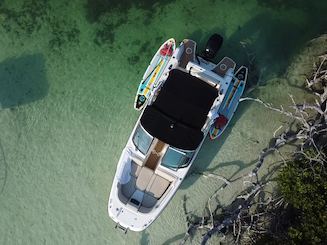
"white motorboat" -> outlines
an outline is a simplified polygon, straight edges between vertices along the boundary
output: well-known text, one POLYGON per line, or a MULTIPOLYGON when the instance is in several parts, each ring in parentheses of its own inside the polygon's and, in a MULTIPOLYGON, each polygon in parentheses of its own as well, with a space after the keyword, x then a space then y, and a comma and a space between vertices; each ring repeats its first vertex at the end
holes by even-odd
POLYGON ((113 181, 108 204, 108 212, 119 228, 126 230, 141 231, 147 228, 161 213, 173 197, 189 170, 200 149, 207 134, 213 139, 219 137, 231 119, 237 106, 244 89, 247 77, 247 68, 243 66, 235 72, 236 64, 231 58, 225 57, 216 65, 211 61, 222 42, 222 38, 216 34, 209 39, 205 52, 200 56, 196 55, 196 43, 188 39, 183 40, 179 47, 175 48, 175 39, 169 39, 157 52, 143 77, 136 97, 135 108, 142 111, 131 134, 118 162, 116 173, 113 181), (146 90, 147 94, 142 94, 146 90), (143 101, 138 101, 139 97, 143 101))

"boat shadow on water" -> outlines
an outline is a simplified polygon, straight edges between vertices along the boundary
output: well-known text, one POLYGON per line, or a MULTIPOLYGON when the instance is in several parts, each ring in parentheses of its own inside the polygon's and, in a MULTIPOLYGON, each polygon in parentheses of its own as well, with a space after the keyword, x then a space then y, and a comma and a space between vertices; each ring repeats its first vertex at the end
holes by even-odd
POLYGON ((180 189, 186 189, 195 183, 200 176, 199 172, 200 173, 205 172, 215 173, 219 174, 219 169, 231 166, 237 167, 237 170, 230 175, 225 177, 230 180, 232 180, 244 169, 252 165, 256 162, 256 159, 247 163, 239 159, 239 157, 232 161, 226 162, 221 162, 214 166, 209 168, 208 167, 217 154, 219 154, 221 148, 227 139, 230 135, 235 123, 241 118, 243 114, 247 109, 247 104, 240 104, 231 122, 222 135, 218 139, 214 140, 210 140, 209 136, 207 136, 204 142, 202 147, 199 152, 197 157, 194 162, 186 179, 181 185, 180 189))
MULTIPOLYGON (((30 103, 41 99, 47 95, 49 86, 46 78, 44 57, 40 54, 36 54, 34 55, 25 55, 18 58, 10 58, 0 62, 0 109, 9 109, 14 112, 17 107, 21 105, 30 103)), ((0 195, 4 192, 7 181, 8 166, 3 145, 3 141, 0 137, 0 195)))
POLYGON ((41 99, 46 96, 48 92, 49 86, 47 79, 46 80, 45 61, 43 55, 39 54, 35 54, 33 55, 26 55, 16 58, 16 57, 7 59, 1 62, 0 63, 0 109, 9 108, 13 109, 17 106, 30 103, 41 99))
MULTIPOLYGON (((324 33, 327 23, 327 19, 311 14, 319 7, 327 10, 327 4, 323 4, 323 6, 313 5, 312 9, 307 9, 307 4, 300 1, 300 4, 294 5, 294 9, 302 11, 306 16, 305 22, 296 23, 285 17, 276 18, 269 12, 262 14, 256 16, 245 24, 239 26, 237 31, 227 38, 225 34, 225 30, 221 28, 216 28, 204 32, 200 29, 193 32, 188 36, 192 39, 198 40, 198 51, 204 48, 206 40, 213 33, 220 33, 225 39, 224 44, 218 54, 220 60, 224 56, 228 56, 235 60, 238 65, 244 65, 249 67, 249 76, 244 95, 255 97, 254 92, 255 88, 265 85, 270 79, 274 78, 283 77, 293 58, 297 54, 305 47, 310 40, 324 33)), ((193 174, 197 172, 212 172, 219 173, 218 169, 229 166, 237 166, 237 170, 230 176, 225 176, 232 180, 243 169, 255 164, 258 156, 253 156, 253 160, 247 163, 237 159, 229 162, 222 162, 213 167, 207 168, 218 153, 222 146, 231 133, 233 126, 242 116, 247 110, 250 103, 246 103, 241 103, 237 109, 231 123, 219 139, 213 142, 207 137, 191 169, 187 179, 182 184, 180 188, 185 189, 195 183, 200 176, 193 174)), ((276 10, 276 6, 267 5, 266 7, 276 10)), ((264 2, 269 5, 269 0, 264 2)))
MULTIPOLYGON (((319 15, 315 14, 327 12, 327 2, 325 3, 311 5, 311 3, 306 1, 298 1, 298 3, 293 5, 286 5, 286 7, 293 6, 293 8, 283 9, 282 13, 276 17, 276 11, 280 11, 275 5, 269 6, 270 1, 265 0, 260 2, 265 2, 266 12, 258 14, 247 22, 243 23, 239 23, 237 30, 229 36, 225 35, 228 31, 222 25, 215 28, 208 30, 199 29, 189 33, 189 37, 194 40, 198 40, 198 50, 202 50, 205 46, 206 41, 212 33, 218 33, 222 35, 224 39, 224 44, 219 52, 219 56, 215 63, 224 56, 228 56, 235 60, 237 64, 242 64, 249 67, 249 82, 247 85, 254 86, 258 83, 264 85, 266 81, 272 78, 283 76, 296 54, 307 45, 309 41, 326 32, 327 20, 324 15, 319 15), (301 13, 296 15, 296 12, 301 13)), ((282 1, 287 3, 295 1, 282 1)))
MULTIPOLYGON (((214 141, 210 140, 209 135, 205 140, 202 147, 199 152, 198 155, 193 164, 188 175, 182 183, 179 189, 186 189, 194 184, 200 176, 200 175, 196 173, 202 172, 206 172, 215 173, 219 174, 219 169, 225 167, 232 166, 236 166, 238 169, 229 176, 225 176, 232 181, 243 169, 248 167, 254 164, 256 160, 246 163, 240 160, 225 162, 220 163, 215 166, 208 168, 208 166, 219 151, 226 140, 229 136, 235 123, 241 118, 242 114, 246 111, 247 107, 245 104, 240 104, 231 122, 222 135, 218 139, 214 141)), ((185 233, 180 233, 166 240, 163 244, 166 245, 179 241, 185 237, 185 233)), ((223 185, 223 182, 220 184, 223 185)), ((186 198, 186 196, 183 197, 186 198)))

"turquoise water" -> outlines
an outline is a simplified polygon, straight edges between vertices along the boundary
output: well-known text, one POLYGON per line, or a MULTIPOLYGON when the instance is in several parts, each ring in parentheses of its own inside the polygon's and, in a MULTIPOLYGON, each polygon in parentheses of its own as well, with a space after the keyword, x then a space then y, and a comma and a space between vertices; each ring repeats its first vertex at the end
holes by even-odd
MULTIPOLYGON (((309 40, 327 31, 326 1, 258 0, 243 1, 239 0, 227 1, 210 0, 202 1, 162 1, 155 3, 149 0, 134 1, 124 0, 117 1, 85 0, 62 1, 32 0, 18 1, 0 0, 0 228, 0 244, 177 244, 186 228, 182 205, 185 194, 188 199, 188 209, 200 214, 208 197, 222 184, 219 180, 211 180, 192 175, 187 178, 173 200, 155 223, 143 233, 128 232, 127 236, 114 229, 114 224, 107 214, 107 202, 117 162, 138 115, 133 109, 134 96, 140 79, 152 56, 162 42, 173 36, 179 41, 185 38, 191 38, 197 41, 201 49, 212 32, 222 33, 225 40, 219 58, 227 55, 239 62, 250 66, 249 94, 277 104, 288 101, 288 93, 292 93, 301 98, 304 93, 297 80, 289 79, 289 66, 298 60, 297 56, 309 40), (252 90, 257 83, 261 86, 252 90)), ((248 170, 255 160, 259 151, 267 145, 273 131, 286 120, 274 115, 255 104, 245 103, 240 105, 234 120, 219 142, 207 141, 194 164, 193 171, 211 171, 229 178, 235 178, 248 170)), ((226 202, 233 197, 233 191, 219 198, 226 202)))

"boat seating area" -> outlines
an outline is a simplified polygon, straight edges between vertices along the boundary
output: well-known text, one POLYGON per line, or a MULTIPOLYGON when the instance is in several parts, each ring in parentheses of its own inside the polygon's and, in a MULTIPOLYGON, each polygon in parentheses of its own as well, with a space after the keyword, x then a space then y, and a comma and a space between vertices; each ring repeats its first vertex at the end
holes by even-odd
POLYGON ((136 163, 132 161, 130 176, 129 181, 125 184, 120 184, 119 199, 125 204, 130 205, 137 209, 140 212, 146 213, 151 211, 158 201, 165 193, 169 187, 172 181, 171 176, 167 175, 166 176, 160 171, 155 171, 145 166, 141 166, 136 163))
POLYGON ((236 65, 236 64, 232 59, 228 57, 224 57, 215 67, 212 71, 219 75, 219 76, 224 77, 229 69, 235 69, 236 65))
POLYGON ((196 43, 192 40, 186 39, 183 40, 184 50, 180 58, 179 66, 182 68, 186 69, 186 67, 189 61, 195 62, 196 43))

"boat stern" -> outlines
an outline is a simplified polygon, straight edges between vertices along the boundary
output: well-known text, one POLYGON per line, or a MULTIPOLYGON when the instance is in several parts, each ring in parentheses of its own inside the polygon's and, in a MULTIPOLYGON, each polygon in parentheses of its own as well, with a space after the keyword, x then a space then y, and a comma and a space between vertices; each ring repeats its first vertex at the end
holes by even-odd
POLYGON ((128 229, 137 232, 142 231, 148 227, 155 219, 151 213, 151 212, 146 214, 138 211, 137 208, 130 204, 125 204, 119 200, 118 193, 118 189, 116 185, 116 188, 113 188, 110 194, 108 205, 108 212, 109 216, 116 224, 116 228, 122 229, 126 233, 128 229))

